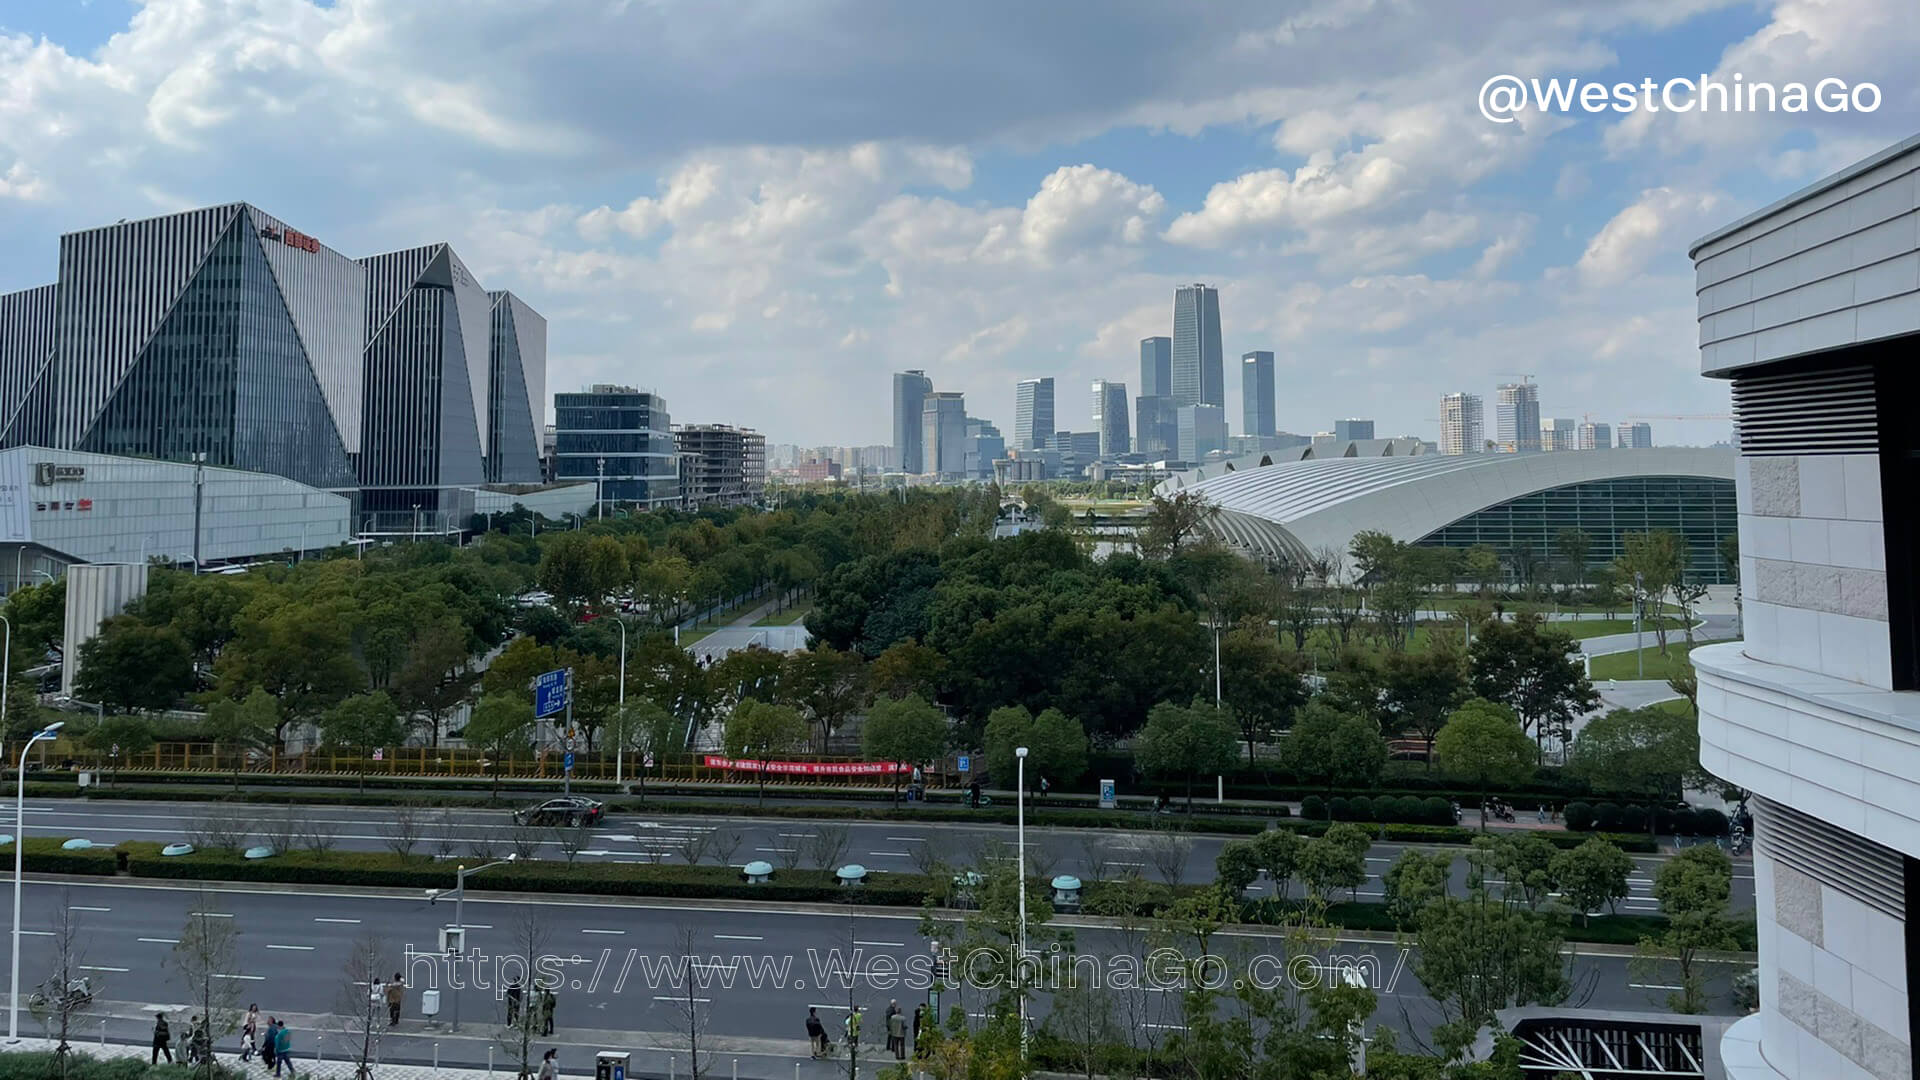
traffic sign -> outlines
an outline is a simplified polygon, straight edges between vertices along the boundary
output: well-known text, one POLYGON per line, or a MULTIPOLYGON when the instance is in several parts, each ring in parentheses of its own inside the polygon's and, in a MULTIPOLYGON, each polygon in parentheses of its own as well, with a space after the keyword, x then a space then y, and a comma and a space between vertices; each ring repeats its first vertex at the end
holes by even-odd
POLYGON ((575 757, 573 752, 570 750, 565 754, 563 767, 565 771, 570 772, 573 770, 575 757))
POLYGON ((1117 786, 1115 781, 1111 779, 1102 779, 1099 783, 1099 806, 1103 809, 1113 809, 1117 807, 1117 786))
POLYGON ((963 773, 970 772, 970 755, 958 755, 957 767, 959 771, 963 773))
POLYGON ((564 711, 570 703, 570 669, 561 669, 540 674, 536 678, 534 687, 536 717, 550 716, 564 711))

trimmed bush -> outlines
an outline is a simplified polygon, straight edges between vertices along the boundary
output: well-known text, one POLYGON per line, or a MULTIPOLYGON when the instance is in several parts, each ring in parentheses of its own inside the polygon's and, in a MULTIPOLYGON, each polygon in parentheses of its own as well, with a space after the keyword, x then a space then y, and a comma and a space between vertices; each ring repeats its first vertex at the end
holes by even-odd
POLYGON ((1455 826, 1456 822, 1451 802, 1444 798, 1433 796, 1422 800, 1423 811, 1421 818, 1429 824, 1455 826))
MULTIPOLYGON (((1357 796, 1349 801, 1350 820, 1358 822, 1370 822, 1376 820, 1377 811, 1373 800, 1366 796, 1357 796)), ((1383 802, 1391 801, 1382 799, 1383 802)), ((1387 817, 1392 818, 1390 813, 1387 817)))
POLYGON ((1593 805, 1584 801, 1575 801, 1567 804, 1564 811, 1565 824, 1570 831, 1585 832, 1595 828, 1595 813, 1593 805))
POLYGON ((1619 831, 1621 827, 1621 809, 1617 804, 1610 802, 1602 802, 1594 806, 1594 828, 1603 831, 1619 831))
POLYGON ((1351 800, 1343 796, 1336 796, 1328 800, 1326 810, 1329 819, 1335 821, 1352 821, 1352 811, 1351 800))
POLYGON ((1300 812, 1302 819, 1310 821, 1327 821, 1327 806, 1319 795, 1308 795, 1302 800, 1300 812))
POLYGON ((1727 835, 1729 828, 1728 818, 1722 811, 1712 808, 1699 808, 1694 811, 1696 835, 1709 838, 1718 838, 1727 835))
POLYGON ((1645 831, 1649 825, 1647 808, 1637 805, 1630 805, 1620 809, 1619 830, 1623 832, 1638 832, 1645 831))

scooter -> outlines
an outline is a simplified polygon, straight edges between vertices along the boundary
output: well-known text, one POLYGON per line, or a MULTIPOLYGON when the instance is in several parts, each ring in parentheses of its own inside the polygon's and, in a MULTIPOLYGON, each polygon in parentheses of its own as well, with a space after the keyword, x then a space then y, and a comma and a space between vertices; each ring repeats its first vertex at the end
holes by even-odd
MULTIPOLYGON (((81 977, 69 981, 63 994, 57 1005, 61 1010, 71 1010, 89 1005, 94 997, 89 978, 81 977)), ((56 1004, 44 991, 37 991, 30 998, 30 1007, 36 1009, 44 1009, 56 1004)))

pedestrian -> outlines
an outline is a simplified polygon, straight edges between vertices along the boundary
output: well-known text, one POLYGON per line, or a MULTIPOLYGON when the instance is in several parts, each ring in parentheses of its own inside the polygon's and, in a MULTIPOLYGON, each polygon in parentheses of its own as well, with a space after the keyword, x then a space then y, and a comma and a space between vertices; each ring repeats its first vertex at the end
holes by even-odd
POLYGON ((554 1034, 554 1015, 557 1002, 556 996, 550 987, 540 987, 539 992, 539 1004, 543 1035, 550 1036, 554 1034))
POLYGON ((538 1075, 538 1080, 558 1080, 558 1069, 555 1049, 547 1049, 543 1056, 538 1075))
POLYGON ((862 1014, 857 1006, 850 1010, 848 1016, 844 1022, 847 1044, 850 1056, 857 1053, 857 1049, 862 1021, 862 1014))
POLYGON ((805 1022, 805 1028, 808 1038, 811 1052, 810 1056, 817 1059, 824 1055, 828 1050, 829 1042, 824 1026, 817 1014, 817 1009, 810 1006, 805 1022))
POLYGON ((1548 811, 1545 803, 1543 803, 1538 807, 1537 816, 1539 824, 1545 825, 1548 821, 1548 811))
POLYGON ((158 1012, 152 1036, 152 1052, 150 1064, 157 1064, 163 1052, 170 1065, 174 1062, 171 1046, 171 1033, 164 1012, 158 1012))
POLYGON ((1050 783, 1046 777, 1042 776, 1039 781, 1038 794, 1039 798, 1044 800, 1047 796, 1050 790, 1050 783))
POLYGON ((242 1033, 245 1045, 240 1056, 241 1062, 249 1062, 258 1050, 257 1041, 259 1016, 257 1003, 250 1003, 243 1022, 242 1033))
POLYGON ((278 1018, 269 1017, 261 1037, 261 1059, 264 1067, 275 1066, 277 1055, 275 1042, 278 1029, 278 1018))
POLYGON ((400 1020, 404 1001, 404 985, 402 973, 396 972, 392 980, 386 984, 384 992, 390 1020, 390 1026, 397 1026, 400 1020))
POLYGON ((274 1075, 278 1078, 282 1065, 286 1068, 290 1080, 294 1077, 295 1071, 291 1056, 290 1043, 290 1035, 285 1022, 281 1021, 277 1025, 274 1037, 275 1052, 274 1075))
POLYGON ((896 1007, 891 1007, 887 1018, 889 1041, 889 1046, 897 1060, 905 1060, 907 1023, 905 1014, 896 1007))
POLYGON ((512 1028, 519 1020, 524 991, 519 978, 515 977, 508 985, 505 992, 507 1011, 507 1026, 512 1028))

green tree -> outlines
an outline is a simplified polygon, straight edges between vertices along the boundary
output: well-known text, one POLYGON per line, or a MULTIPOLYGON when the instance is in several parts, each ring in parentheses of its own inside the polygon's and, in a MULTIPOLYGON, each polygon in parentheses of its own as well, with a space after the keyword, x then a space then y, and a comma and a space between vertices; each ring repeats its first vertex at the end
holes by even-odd
POLYGON ((1518 784, 1532 775, 1537 758, 1537 749, 1506 707, 1483 699, 1476 699, 1466 703, 1452 714, 1435 741, 1435 755, 1442 768, 1474 786, 1480 793, 1480 826, 1485 831, 1487 795, 1497 786, 1518 784))
POLYGON ((818 733, 818 751, 825 755, 832 735, 868 701, 867 664, 858 653, 838 651, 825 643, 786 658, 780 681, 783 694, 799 708, 818 733))
POLYGON ((239 788, 240 776, 248 754, 255 752, 270 753, 275 747, 275 735, 279 722, 279 704, 264 689, 256 687, 242 700, 218 699, 209 707, 202 729, 215 745, 233 755, 233 782, 235 790, 239 788))
POLYGON ((1186 810, 1191 813, 1194 782, 1201 775, 1224 772, 1238 757, 1237 730, 1222 711, 1202 704, 1185 707, 1169 702, 1153 706, 1135 745, 1135 757, 1140 766, 1148 775, 1184 777, 1186 792, 1186 810))
POLYGON ((1317 902, 1326 903, 1334 889, 1354 890, 1366 881, 1365 856, 1371 844, 1365 831, 1348 822, 1331 826, 1323 836, 1307 839, 1301 847, 1297 872, 1306 888, 1317 902))
POLYGON ((1382 885, 1386 907, 1403 933, 1414 925, 1420 911, 1430 902, 1446 895, 1453 858, 1445 853, 1426 853, 1408 848, 1402 852, 1382 875, 1382 885))
POLYGON ((1386 745, 1371 718, 1341 712, 1318 699, 1302 710, 1292 730, 1281 745, 1282 762, 1287 770, 1302 781, 1321 783, 1330 791, 1338 786, 1370 788, 1378 779, 1387 759, 1386 745))
POLYGON ((946 667, 946 660, 938 651, 914 641, 904 641, 887 648, 868 665, 868 680, 871 691, 876 694, 896 698, 917 694, 931 701, 938 692, 940 681, 946 667))
POLYGON ((1519 719, 1522 729, 1531 732, 1541 747, 1548 735, 1565 739, 1573 719, 1600 705, 1599 698, 1579 661, 1571 653, 1572 641, 1565 633, 1546 628, 1538 615, 1521 611, 1510 619, 1494 619, 1479 624, 1469 652, 1472 690, 1477 696, 1509 707, 1519 719))
POLYGON ((1584 589, 1586 581, 1589 555, 1592 547, 1592 538, 1588 533, 1576 527, 1569 526, 1561 529, 1555 534, 1554 547, 1564 564, 1567 583, 1584 589))
POLYGON ((1088 750, 1088 739, 1084 726, 1058 708, 1047 708, 1035 717, 1028 735, 1028 744, 1033 765, 1038 775, 1053 782, 1070 783, 1078 780, 1085 773, 1088 750))
POLYGON ((107 619, 98 634, 79 646, 80 665, 74 688, 77 696, 117 711, 165 709, 173 704, 195 684, 191 651, 182 636, 171 628, 149 626, 130 614, 107 619))
POLYGON ((759 799, 764 804, 767 771, 765 764, 779 755, 790 751, 807 740, 808 725, 793 708, 748 698, 740 701, 727 719, 724 728, 725 746, 730 757, 752 760, 762 766, 756 770, 759 780, 759 799))
POLYGON ((1457 1057, 1500 1009, 1537 1004, 1556 1004, 1565 999, 1570 987, 1561 953, 1564 938, 1554 917, 1535 913, 1493 895, 1486 887, 1483 854, 1469 855, 1468 888, 1465 897, 1441 896, 1425 904, 1417 915, 1412 971, 1448 1018, 1434 1030, 1434 1042, 1447 1058, 1457 1057))
POLYGON ((1285 900, 1290 893, 1292 882, 1300 869, 1304 840, 1298 833, 1290 829, 1268 829, 1252 840, 1259 865, 1274 885, 1276 897, 1285 900))
POLYGON ((1646 981, 1656 977, 1676 979, 1679 989, 1667 995, 1668 1008, 1677 1013, 1704 1013, 1708 1005, 1704 952, 1738 948, 1738 937, 1727 915, 1732 866, 1727 855, 1716 846, 1695 846, 1664 862, 1655 876, 1653 891, 1668 921, 1664 932, 1641 938, 1629 970, 1646 981))
POLYGON ((1426 651, 1392 653, 1387 657, 1383 672, 1384 708, 1392 727, 1399 732, 1415 735, 1425 743, 1424 757, 1429 770, 1433 763, 1433 741, 1448 717, 1468 696, 1466 669, 1462 657, 1453 641, 1441 639, 1433 641, 1426 651))
POLYGON ((1664 600, 1668 592, 1683 582, 1687 558, 1687 547, 1684 538, 1669 530, 1655 530, 1641 533, 1627 533, 1622 536, 1623 553, 1615 562, 1615 568, 1645 617, 1651 621, 1661 655, 1668 652, 1666 625, 1663 616, 1664 600))
POLYGON ((1476 839, 1476 846, 1487 852, 1490 865, 1500 873, 1507 893, 1520 898, 1530 910, 1538 910, 1540 905, 1558 886, 1553 871, 1554 860, 1560 849, 1544 837, 1532 832, 1517 836, 1505 836, 1491 839, 1482 837, 1476 839))
POLYGON ((276 739, 283 747, 289 724, 315 721, 334 704, 368 685, 354 654, 353 631, 357 612, 347 600, 310 597, 262 596, 243 610, 234 639, 223 649, 215 667, 220 696, 241 699, 255 687, 265 688, 280 703, 281 713, 276 739))
POLYGON ((1463 558, 1463 569, 1482 595, 1489 592, 1500 577, 1501 565, 1498 552, 1489 545, 1477 544, 1468 548, 1463 558))
POLYGON ((1307 688, 1299 670, 1298 655, 1284 652, 1272 635, 1261 629, 1241 628, 1224 633, 1221 642, 1222 700, 1237 720, 1250 764, 1255 760, 1255 743, 1287 725, 1296 710, 1307 701, 1307 688))
POLYGON ((466 629, 454 618, 435 621, 422 628, 412 640, 403 663, 391 681, 390 687, 397 704, 412 721, 426 729, 431 747, 438 747, 445 718, 471 694, 474 680, 468 666, 471 656, 466 629))
POLYGON ((461 737, 468 746, 479 748, 487 756, 492 782, 489 799, 497 797, 501 772, 514 756, 530 749, 536 725, 532 703, 524 692, 485 693, 475 705, 461 737))
POLYGON ((559 650, 552 646, 541 645, 533 637, 516 637, 490 662, 481 682, 483 694, 519 694, 531 700, 532 687, 537 676, 563 667, 559 650))
POLYGON ((1168 558, 1179 552, 1182 548, 1203 541, 1206 535, 1205 528, 1219 515, 1219 507, 1200 494, 1181 490, 1168 497, 1155 496, 1150 504, 1144 521, 1136 536, 1141 554, 1149 558, 1168 558))
POLYGON ((606 725, 604 744, 616 754, 638 751, 642 756, 641 764, 636 773, 639 785, 639 798, 644 801, 646 794, 647 759, 652 758, 661 764, 666 755, 685 748, 685 726, 681 720, 659 704, 645 698, 628 700, 623 709, 616 710, 606 725))
POLYGON ((1630 857, 1615 844, 1594 836, 1575 848, 1562 851, 1553 858, 1552 873, 1564 900, 1580 913, 1583 926, 1589 922, 1591 914, 1605 907, 1610 911, 1617 911, 1617 903, 1629 895, 1628 881, 1634 865, 1630 857))
MULTIPOLYGON (((868 710, 862 732, 864 752, 868 758, 917 766, 927 763, 940 756, 946 745, 947 724, 944 714, 915 694, 900 699, 884 698, 875 702, 868 710)), ((900 772, 893 773, 893 802, 898 803, 900 772)))
POLYGON ((116 782, 120 767, 135 756, 151 749, 155 741, 150 724, 143 717, 129 716, 107 716, 86 733, 84 741, 88 748, 108 758, 111 780, 116 782))
POLYGON ((329 710, 321 724, 322 733, 327 742, 352 754, 361 788, 364 792, 368 759, 374 750, 398 745, 405 734, 398 711, 390 696, 382 690, 348 697, 329 710))
POLYGON ((1647 796, 1669 803, 1680 801, 1688 785, 1704 786, 1712 780, 1699 763, 1699 734, 1696 720, 1655 706, 1634 709, 1616 709, 1590 721, 1575 740, 1569 760, 1569 773, 1588 781, 1596 790, 1647 796))

